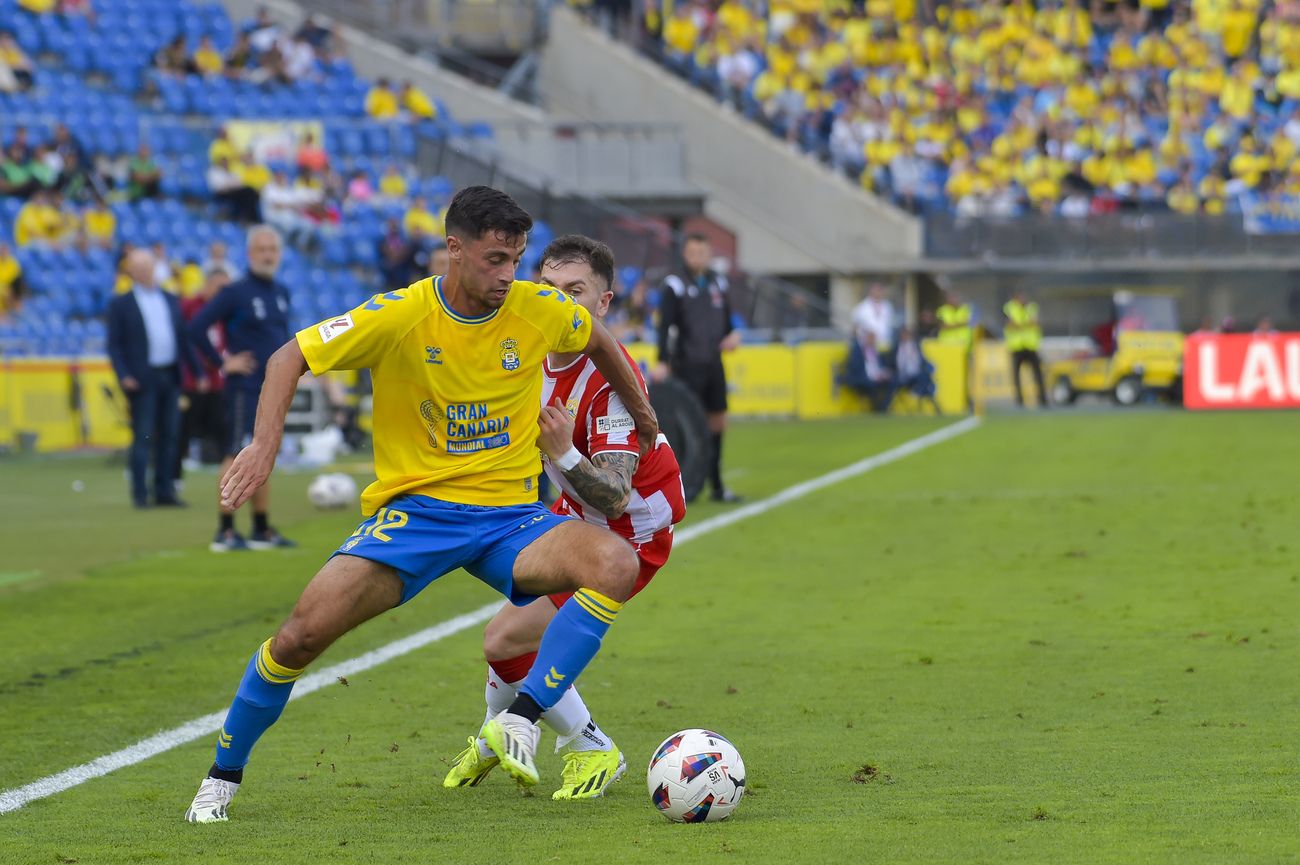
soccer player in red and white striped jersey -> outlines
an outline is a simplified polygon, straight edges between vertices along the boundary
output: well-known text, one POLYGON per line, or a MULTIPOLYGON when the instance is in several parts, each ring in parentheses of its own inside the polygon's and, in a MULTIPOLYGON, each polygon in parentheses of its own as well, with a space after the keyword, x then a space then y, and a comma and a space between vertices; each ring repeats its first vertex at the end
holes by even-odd
MULTIPOLYGON (((679 464, 661 432, 653 449, 641 460, 636 428, 622 402, 590 361, 580 354, 549 355, 545 365, 539 443, 546 457, 545 471, 563 492, 552 509, 610 529, 632 545, 641 564, 633 595, 640 591, 666 562, 672 546, 672 526, 686 514, 679 464)), ((592 719, 590 712, 572 684, 558 681, 553 686, 568 688, 557 704, 541 717, 556 732, 565 762, 562 787, 553 794, 554 799, 581 799, 599 797, 627 768, 621 752, 592 719)), ((516 688, 531 670, 545 626, 570 596, 561 594, 539 599, 526 607, 505 606, 485 630, 484 651, 490 665, 486 690, 487 718, 493 717, 514 699, 516 688)), ((541 282, 565 292, 599 319, 605 316, 612 298, 613 256, 607 245, 578 234, 556 238, 543 252, 541 282)), ((499 762, 480 737, 470 737, 468 748, 458 755, 443 784, 448 787, 476 786, 499 762)))

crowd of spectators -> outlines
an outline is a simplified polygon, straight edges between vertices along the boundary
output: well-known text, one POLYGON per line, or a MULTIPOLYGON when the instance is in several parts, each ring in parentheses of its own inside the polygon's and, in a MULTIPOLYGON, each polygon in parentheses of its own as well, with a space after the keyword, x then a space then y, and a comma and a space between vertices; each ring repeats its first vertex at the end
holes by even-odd
MULTIPOLYGON (((291 31, 278 25, 264 6, 254 18, 244 23, 235 35, 233 43, 223 52, 210 36, 204 35, 193 43, 182 34, 175 37, 156 53, 153 64, 159 74, 175 77, 196 76, 208 78, 223 77, 259 84, 292 85, 322 80, 326 69, 346 58, 346 49, 337 24, 327 24, 310 14, 296 30, 291 31)), ((436 104, 428 94, 408 80, 395 87, 387 78, 378 78, 365 97, 365 112, 376 120, 432 121, 438 114, 436 104)))
POLYGON ((225 77, 260 84, 268 82, 289 85, 302 81, 321 80, 325 67, 345 57, 345 47, 336 25, 326 25, 310 14, 294 32, 283 28, 272 19, 267 9, 263 8, 238 30, 231 45, 223 51, 209 35, 202 36, 193 44, 183 35, 177 35, 155 54, 153 64, 160 74, 175 76, 225 77))
POLYGON ((6 137, 7 141, 0 159, 0 195, 23 201, 13 222, 13 242, 19 247, 31 245, 113 247, 116 220, 106 202, 112 197, 134 199, 157 194, 159 171, 145 147, 128 159, 91 158, 65 125, 57 125, 49 138, 37 144, 32 141, 25 126, 14 127, 6 137))
POLYGON ((644 22, 650 45, 669 67, 714 91, 720 99, 906 208, 972 215, 1038 212, 1077 216, 1137 207, 1212 214, 1235 210, 1240 193, 1300 195, 1300 4, 1290 0, 871 0, 823 3, 816 0, 695 0, 661 8, 652 2, 644 22))

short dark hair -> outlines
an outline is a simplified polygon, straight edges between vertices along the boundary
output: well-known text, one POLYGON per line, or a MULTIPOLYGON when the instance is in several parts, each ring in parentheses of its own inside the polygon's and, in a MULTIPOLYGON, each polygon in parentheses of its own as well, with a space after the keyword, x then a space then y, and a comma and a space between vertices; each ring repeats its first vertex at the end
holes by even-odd
POLYGON ((693 232, 686 235, 683 246, 692 242, 703 243, 711 245, 711 242, 708 236, 699 232, 693 232))
POLYGON ((614 277, 614 255, 609 246, 602 242, 581 234, 569 234, 555 238, 543 251, 540 262, 543 267, 549 262, 560 263, 581 262, 587 264, 593 272, 603 279, 607 290, 612 289, 614 277))
POLYGON ((510 237, 525 235, 532 229, 533 223, 532 217, 508 195, 500 190, 485 186, 471 186, 462 189, 456 193, 448 209, 445 219, 446 232, 448 236, 454 235, 464 239, 479 239, 487 232, 501 232, 510 237))

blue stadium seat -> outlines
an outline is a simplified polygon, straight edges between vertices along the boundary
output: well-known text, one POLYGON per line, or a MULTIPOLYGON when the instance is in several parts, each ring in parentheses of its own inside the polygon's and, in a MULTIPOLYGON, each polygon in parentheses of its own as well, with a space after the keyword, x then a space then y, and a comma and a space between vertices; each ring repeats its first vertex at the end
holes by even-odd
POLYGON ((554 232, 546 222, 538 220, 534 223, 533 229, 529 236, 529 249, 535 248, 540 251, 553 240, 555 236, 554 232))
POLYGON ((330 266, 343 266, 349 263, 350 254, 349 245, 343 237, 331 237, 326 239, 323 245, 323 258, 330 266))
POLYGON ((422 194, 430 205, 440 207, 449 203, 454 191, 454 186, 446 177, 436 176, 424 181, 422 185, 422 194))
POLYGON ((355 158, 361 156, 365 151, 364 141, 360 132, 352 127, 341 131, 339 137, 340 156, 344 158, 355 158))
POLYGON ((398 156, 408 160, 413 160, 416 155, 417 145, 416 136, 412 128, 406 124, 393 128, 394 150, 398 156))
POLYGON ((630 289, 640 281, 642 276, 642 270, 637 267, 628 265, 619 269, 618 273, 620 282, 625 290, 630 289))
POLYGON ((378 256, 376 246, 373 242, 367 239, 355 239, 352 244, 352 262, 361 266, 369 267, 377 265, 378 261, 378 256))
POLYGON ((156 75, 155 79, 163 102, 164 109, 170 113, 181 114, 185 113, 188 107, 188 102, 184 86, 175 78, 164 75, 156 75))
POLYGON ((381 123, 371 123, 366 126, 364 134, 365 140, 365 152, 373 158, 385 158, 390 156, 392 152, 392 138, 389 125, 381 123))

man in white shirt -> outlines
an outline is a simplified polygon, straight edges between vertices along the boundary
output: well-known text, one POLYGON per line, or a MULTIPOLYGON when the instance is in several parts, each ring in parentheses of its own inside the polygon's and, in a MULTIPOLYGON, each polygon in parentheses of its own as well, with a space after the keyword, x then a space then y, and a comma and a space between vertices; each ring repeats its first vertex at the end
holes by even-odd
POLYGON ((855 307, 852 313, 852 323, 860 341, 868 334, 872 335, 876 351, 885 356, 892 350, 895 340, 895 332, 896 322, 894 309, 887 296, 887 290, 884 285, 877 283, 870 286, 867 297, 855 307))
POLYGON ((292 244, 299 245, 310 236, 310 224, 303 212, 303 197, 300 192, 289 180, 284 172, 276 170, 271 181, 261 190, 261 208, 264 221, 276 228, 289 239, 292 244))
POLYGON ((126 271, 133 281, 133 290, 115 297, 108 308, 108 354, 120 385, 129 401, 133 435, 129 458, 132 501, 137 508, 150 507, 146 478, 151 452, 153 457, 153 505, 183 507, 174 490, 175 470, 180 421, 180 363, 184 363, 194 370, 196 365, 184 326, 178 299, 158 288, 155 278, 156 258, 148 249, 136 249, 127 258, 126 271))

